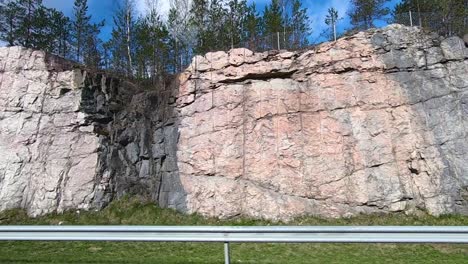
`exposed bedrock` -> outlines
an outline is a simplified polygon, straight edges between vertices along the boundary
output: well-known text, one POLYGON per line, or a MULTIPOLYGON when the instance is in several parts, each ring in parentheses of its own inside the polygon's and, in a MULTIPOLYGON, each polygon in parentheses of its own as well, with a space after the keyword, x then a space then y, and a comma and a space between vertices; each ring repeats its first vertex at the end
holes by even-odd
POLYGON ((211 53, 195 58, 191 66, 182 76, 177 105, 180 121, 180 137, 177 153, 181 181, 187 193, 187 210, 205 215, 227 217, 242 215, 257 218, 286 219, 307 214, 329 217, 339 217, 364 213, 424 210, 434 215, 457 212, 467 213, 468 183, 468 142, 467 138, 468 98, 468 50, 460 38, 454 37, 444 40, 415 28, 393 25, 383 29, 367 31, 326 44, 305 52, 274 52, 257 54, 243 49, 211 53))
POLYGON ((35 215, 62 210, 101 208, 114 199, 126 194, 144 195, 162 206, 185 212, 225 218, 237 216, 283 220, 304 215, 339 217, 367 213, 408 212, 425 211, 435 215, 447 213, 468 213, 468 49, 462 39, 455 37, 444 39, 416 28, 392 25, 385 28, 366 31, 301 52, 278 52, 254 53, 245 49, 217 52, 195 57, 190 67, 166 88, 144 90, 136 85, 102 73, 90 72, 42 52, 15 47, 0 49, 0 210, 20 207, 35 215))
POLYGON ((128 82, 96 72, 86 71, 57 57, 19 47, 0 48, 0 210, 12 208, 25 208, 31 216, 70 209, 100 209, 112 200, 126 194, 143 195, 162 205, 185 210, 185 195, 178 182, 176 158, 177 136, 177 123, 171 103, 176 102, 172 94, 176 89, 145 91, 128 82))

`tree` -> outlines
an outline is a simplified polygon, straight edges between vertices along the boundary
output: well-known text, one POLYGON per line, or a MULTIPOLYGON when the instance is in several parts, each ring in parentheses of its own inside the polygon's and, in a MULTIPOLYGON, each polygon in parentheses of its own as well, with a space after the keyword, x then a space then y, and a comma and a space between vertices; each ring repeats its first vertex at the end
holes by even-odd
POLYGON ((18 43, 19 33, 19 29, 22 22, 22 17, 24 17, 23 12, 25 12, 22 6, 17 2, 9 1, 11 2, 2 2, 0 5, 0 39, 1 39, 7 42, 10 47, 18 43))
POLYGON ((164 75, 168 61, 169 54, 168 53, 169 34, 159 14, 158 5, 156 0, 146 1, 146 15, 138 20, 136 24, 135 33, 136 50, 135 54, 136 74, 138 78, 150 78, 154 82, 164 75))
POLYGON ((73 28, 72 33, 74 45, 76 49, 75 57, 78 62, 82 62, 84 55, 84 45, 88 38, 87 34, 90 29, 91 16, 87 16, 88 10, 87 0, 74 0, 73 17, 73 28))
POLYGON ((112 64, 116 71, 119 71, 129 76, 133 76, 133 55, 135 52, 135 44, 134 39, 135 33, 136 19, 134 3, 132 0, 123 0, 123 2, 117 9, 113 17, 114 25, 109 43, 113 57, 113 62, 112 64))
POLYGON ((21 45, 25 47, 44 50, 53 53, 65 56, 69 45, 69 19, 60 12, 54 9, 44 7, 41 1, 36 1, 16 0, 14 1, 6 1, 0 2, 0 39, 6 41, 9 46, 16 45, 21 45))
POLYGON ((55 46, 52 52, 61 56, 65 58, 69 58, 71 54, 69 52, 71 48, 71 36, 70 32, 72 31, 72 25, 71 20, 62 13, 54 9, 50 10, 50 16, 51 32, 52 36, 55 36, 54 45, 55 46))
POLYGON ((203 40, 203 47, 199 50, 201 53, 205 53, 209 51, 223 50, 229 47, 233 47, 231 45, 230 36, 234 37, 229 33, 236 34, 233 32, 233 25, 230 25, 230 22, 235 23, 231 19, 227 19, 228 11, 223 7, 223 3, 219 0, 211 0, 210 3, 207 15, 206 26, 207 26, 202 36, 203 40))
POLYGON ((54 42, 57 37, 52 35, 53 27, 52 29, 51 19, 52 19, 50 10, 42 6, 38 6, 33 16, 30 20, 33 25, 29 30, 28 34, 28 38, 29 46, 39 50, 43 50, 49 52, 54 52, 55 47, 54 42))
POLYGON ((75 49, 75 57, 76 61, 83 63, 90 67, 97 68, 101 67, 101 58, 100 54, 102 43, 101 39, 98 36, 105 22, 104 20, 99 23, 92 23, 90 14, 88 16, 88 7, 87 0, 74 0, 73 20, 71 34, 73 41, 73 45, 75 49))
POLYGON ((279 45, 280 39, 278 39, 279 34, 278 33, 283 31, 283 27, 284 23, 283 19, 282 10, 279 0, 272 0, 269 6, 266 6, 263 13, 263 20, 262 18, 263 26, 263 32, 264 36, 271 36, 272 43, 267 44, 267 48, 274 48, 276 49, 281 48, 277 45, 279 45))
POLYGON ((402 2, 396 5, 392 13, 393 18, 393 22, 409 25, 409 12, 412 11, 413 25, 425 27, 437 32, 442 35, 446 36, 457 35, 461 36, 468 31, 468 0, 403 0, 402 2))
POLYGON ((125 28, 126 32, 125 37, 126 35, 126 44, 128 60, 129 70, 128 70, 131 75, 132 71, 132 67, 133 65, 132 58, 132 39, 134 23, 134 1, 132 0, 124 0, 123 13, 124 11, 125 28))
POLYGON ((328 11, 328 13, 325 19, 325 23, 329 26, 330 26, 330 30, 332 33, 329 38, 331 40, 332 40, 336 41, 337 37, 336 30, 336 26, 338 19, 338 11, 334 8, 329 8, 328 11))
POLYGON ((248 48, 253 49, 254 49, 258 48, 260 35, 262 31, 262 26, 261 19, 257 11, 256 12, 256 7, 255 2, 251 2, 253 3, 249 6, 248 6, 245 20, 243 28, 244 28, 244 32, 245 36, 244 37, 248 42, 248 48))
POLYGON ((42 0, 19 0, 18 3, 21 11, 17 14, 19 19, 22 21, 19 25, 18 29, 19 33, 17 36, 18 41, 22 46, 27 47, 34 47, 32 42, 33 34, 35 29, 35 25, 42 19, 38 14, 37 10, 42 7, 42 0))
POLYGON ((191 24, 190 8, 191 10, 190 0, 171 0, 171 6, 168 17, 167 28, 171 39, 169 45, 172 47, 169 49, 173 51, 171 55, 174 62, 175 71, 182 70, 183 65, 187 64, 191 56, 192 48, 196 42, 196 33, 191 24))
POLYGON ((298 48, 306 46, 308 42, 307 36, 308 37, 310 33, 310 23, 309 18, 307 15, 307 9, 302 7, 300 0, 293 0, 292 4, 291 19, 291 23, 290 27, 292 31, 292 38, 291 43, 293 44, 292 48, 298 48))
POLYGON ((101 54, 102 52, 101 48, 103 44, 101 39, 99 37, 100 30, 104 23, 99 24, 93 24, 88 27, 85 37, 85 40, 83 48, 84 57, 83 58, 85 65, 96 69, 101 68, 102 64, 101 60, 102 58, 101 54))
POLYGON ((283 23, 282 9, 279 0, 272 0, 272 1, 269 6, 266 6, 263 14, 264 32, 266 34, 271 34, 282 31, 284 22, 283 23))
MULTIPOLYGON (((286 36, 288 31, 292 30, 292 26, 293 22, 289 20, 291 19, 289 14, 294 11, 292 6, 291 5, 292 1, 297 2, 294 0, 279 0, 279 3, 282 9, 282 31, 283 35, 282 38, 284 45, 282 46, 286 46, 288 43, 286 39, 290 40, 289 39, 290 36, 286 36)), ((300 1, 297 1, 299 3, 297 3, 300 9, 301 5, 300 1)), ((295 11, 299 11, 299 9, 298 10, 295 11)))
POLYGON ((205 43, 206 39, 206 35, 208 31, 207 23, 208 21, 208 13, 209 9, 207 0, 193 0, 191 8, 191 16, 190 21, 191 27, 195 30, 196 34, 196 40, 197 42, 194 48, 195 53, 204 53, 209 50, 207 43, 205 43))
POLYGON ((227 16, 229 20, 227 24, 227 29, 229 37, 230 42, 229 44, 231 48, 233 48, 244 40, 244 29, 248 13, 247 0, 231 0, 228 4, 229 8, 227 12, 227 16))
POLYGON ((390 13, 390 10, 383 5, 390 0, 351 0, 352 7, 349 15, 351 19, 351 23, 355 29, 365 30, 374 27, 374 21, 382 18, 390 13))

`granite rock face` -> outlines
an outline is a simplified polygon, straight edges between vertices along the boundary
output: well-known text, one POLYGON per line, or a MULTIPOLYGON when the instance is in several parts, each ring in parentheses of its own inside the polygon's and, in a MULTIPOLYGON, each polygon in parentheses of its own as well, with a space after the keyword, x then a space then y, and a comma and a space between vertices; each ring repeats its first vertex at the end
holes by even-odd
POLYGON ((0 48, 0 210, 15 208, 25 208, 31 216, 71 209, 101 208, 114 199, 126 194, 144 195, 162 205, 184 210, 184 192, 177 183, 176 145, 177 137, 173 108, 169 105, 175 89, 146 92, 131 83, 97 73, 86 71, 60 58, 20 47, 0 48))
POLYGON ((285 220, 304 215, 339 217, 363 213, 416 212, 421 210, 436 215, 447 213, 468 213, 468 49, 462 39, 455 37, 444 39, 416 28, 392 25, 385 28, 370 30, 301 52, 277 51, 257 53, 244 49, 210 53, 195 57, 190 67, 170 84, 150 90, 104 73, 88 71, 54 56, 18 47, 0 49, 0 210, 19 207, 27 209, 31 216, 71 209, 98 209, 125 194, 142 195, 164 207, 174 208, 180 211, 224 218, 239 216, 285 220))
POLYGON ((467 213, 468 183, 468 51, 462 39, 455 37, 443 39, 415 28, 393 25, 383 29, 366 31, 301 53, 283 51, 257 54, 243 49, 211 53, 193 58, 193 63, 181 78, 177 107, 180 121, 180 138, 177 151, 180 177, 187 194, 187 210, 211 216, 230 217, 241 215, 257 218, 288 219, 303 215, 316 215, 328 217, 339 217, 365 213, 405 211, 409 213, 423 210, 435 215, 456 212, 467 213))

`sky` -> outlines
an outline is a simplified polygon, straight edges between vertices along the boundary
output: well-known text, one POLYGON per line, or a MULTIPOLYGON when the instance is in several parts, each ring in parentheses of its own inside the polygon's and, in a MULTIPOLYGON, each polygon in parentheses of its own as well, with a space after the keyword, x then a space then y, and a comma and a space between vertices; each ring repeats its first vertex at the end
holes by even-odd
MULTIPOLYGON (((324 21, 328 8, 333 7, 337 9, 340 17, 342 17, 337 26, 339 33, 350 27, 350 23, 347 12, 350 7, 350 0, 302 0, 303 4, 308 10, 308 14, 310 18, 311 22, 312 33, 310 39, 313 42, 322 40, 320 36, 321 34, 327 26, 324 21)), ((88 0, 89 10, 94 22, 99 22, 103 19, 105 19, 105 25, 100 36, 105 40, 109 39, 112 28, 112 15, 117 7, 117 0, 88 0)), ((44 4, 49 7, 52 7, 62 11, 66 15, 71 16, 73 9, 73 0, 44 0, 44 4)), ((255 2, 258 11, 263 11, 265 5, 271 1, 269 0, 248 0, 248 3, 255 2)), ((145 7, 145 0, 135 0, 138 12, 140 13, 144 13, 145 7)), ((160 0, 161 9, 167 13, 170 7, 169 0, 160 0)), ((402 0, 390 0, 386 5, 391 8, 402 0)), ((375 23, 379 26, 385 25, 385 22, 379 22, 375 23)))

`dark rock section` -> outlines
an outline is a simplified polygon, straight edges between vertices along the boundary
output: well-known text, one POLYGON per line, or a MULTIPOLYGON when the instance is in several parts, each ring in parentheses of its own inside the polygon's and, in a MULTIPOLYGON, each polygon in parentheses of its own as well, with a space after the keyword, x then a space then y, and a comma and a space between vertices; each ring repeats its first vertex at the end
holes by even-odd
MULTIPOLYGON (((433 143, 417 150, 419 163, 425 164, 425 159, 433 158, 424 155, 430 147, 434 147, 438 150, 444 163, 441 181, 432 183, 441 186, 442 193, 450 198, 446 201, 446 206, 454 212, 468 214, 468 165, 467 161, 468 153, 468 139, 467 135, 468 123, 468 50, 463 40, 458 37, 452 37, 444 39, 434 34, 428 34, 417 28, 401 27, 375 34, 372 40, 378 52, 382 52, 383 61, 390 77, 399 83, 404 90, 414 112, 419 113, 424 129, 424 140, 433 143)), ((414 177, 421 177, 421 175, 430 173, 430 169, 418 166, 408 166, 414 177)))
POLYGON ((101 208, 105 206, 111 201, 124 195, 138 195, 148 198, 157 203, 162 207, 169 207, 184 211, 185 207, 185 194, 181 186, 178 174, 176 151, 178 136, 178 121, 174 111, 174 95, 176 84, 171 84, 164 88, 156 87, 152 90, 144 90, 132 83, 121 79, 107 77, 102 74, 90 74, 83 71, 84 77, 84 87, 82 92, 81 111, 87 114, 87 122, 93 125, 95 134, 99 137, 100 144, 93 207, 101 208))

